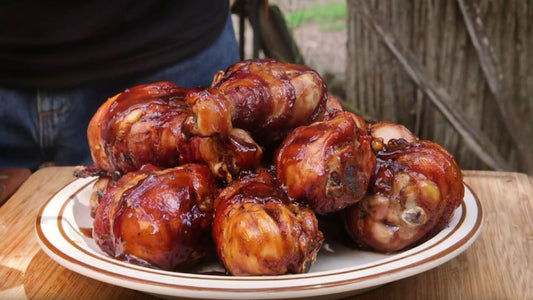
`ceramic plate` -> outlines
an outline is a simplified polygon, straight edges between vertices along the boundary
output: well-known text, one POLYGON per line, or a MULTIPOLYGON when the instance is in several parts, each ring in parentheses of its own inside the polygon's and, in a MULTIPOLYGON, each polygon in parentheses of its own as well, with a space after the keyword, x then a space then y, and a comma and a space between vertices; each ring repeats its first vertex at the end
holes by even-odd
POLYGON ((73 181, 50 198, 40 211, 36 221, 36 235, 42 249, 53 259, 65 267, 88 277, 108 283, 156 295, 168 297, 232 299, 246 298, 266 299, 345 296, 423 272, 444 263, 458 255, 469 247, 480 233, 483 219, 482 210, 479 201, 467 186, 463 203, 455 212, 448 227, 429 240, 411 249, 396 254, 382 254, 354 249, 327 236, 316 263, 307 274, 244 277, 217 275, 218 265, 205 266, 204 271, 196 273, 167 272, 135 265, 111 258, 101 251, 87 233, 93 225, 90 215, 89 198, 95 178, 86 178, 73 181))

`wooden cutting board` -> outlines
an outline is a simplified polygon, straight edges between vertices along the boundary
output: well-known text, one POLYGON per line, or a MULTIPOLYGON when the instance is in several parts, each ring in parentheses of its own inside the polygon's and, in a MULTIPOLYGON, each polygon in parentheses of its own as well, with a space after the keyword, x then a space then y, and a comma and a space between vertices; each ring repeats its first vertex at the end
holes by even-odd
POLYGON ((23 168, 0 169, 0 206, 6 201, 31 174, 31 170, 23 168))

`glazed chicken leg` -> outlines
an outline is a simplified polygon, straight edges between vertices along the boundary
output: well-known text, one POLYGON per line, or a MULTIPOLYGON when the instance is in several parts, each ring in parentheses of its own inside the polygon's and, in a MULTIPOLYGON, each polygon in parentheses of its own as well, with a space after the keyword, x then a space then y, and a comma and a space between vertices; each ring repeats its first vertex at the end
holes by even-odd
POLYGON ((159 82, 157 83, 137 86, 120 93, 103 104, 92 118, 88 128, 88 138, 92 156, 96 167, 111 175, 116 172, 120 174, 137 170, 143 165, 148 163, 163 167, 171 167, 187 163, 200 163, 208 165, 216 176, 225 179, 237 174, 242 170, 255 168, 262 159, 262 150, 255 142, 247 132, 239 129, 232 129, 225 135, 216 135, 209 137, 201 137, 192 135, 184 129, 184 124, 191 112, 184 100, 187 90, 169 82, 159 82))
POLYGON ((349 112, 339 112, 329 120, 314 123, 308 126, 299 127, 289 134, 278 150, 275 157, 277 176, 280 181, 285 187, 289 196, 293 199, 307 202, 316 213, 323 214, 338 211, 360 200, 366 192, 368 184, 376 163, 375 157, 370 147, 370 137, 367 133, 364 121, 357 116, 349 112))
POLYGON ((110 256, 159 269, 185 271, 203 257, 214 253, 230 275, 245 276, 307 273, 315 262, 325 237, 318 227, 317 213, 322 220, 336 222, 335 230, 345 228, 351 238, 362 247, 384 252, 398 251, 428 238, 448 223, 464 194, 461 171, 450 154, 436 143, 421 141, 404 126, 387 122, 372 123, 344 109, 340 99, 328 95, 324 81, 317 72, 305 66, 281 63, 271 59, 238 62, 215 75, 211 87, 188 90, 167 81, 133 87, 111 98, 101 106, 90 122, 88 136, 94 166, 76 168, 75 173, 81 177, 99 175, 89 202, 94 213, 93 236, 98 246, 110 256))
POLYGON ((219 72, 215 77, 211 88, 191 91, 187 96, 187 102, 191 107, 193 115, 188 122, 191 132, 204 136, 228 132, 233 128, 241 128, 251 133, 254 139, 264 145, 280 142, 290 131, 298 126, 310 124, 322 113, 325 107, 327 97, 326 88, 323 80, 317 72, 305 66, 290 64, 284 64, 271 59, 239 62, 228 68, 227 72, 219 72))
POLYGON ((409 143, 404 140, 391 139, 383 150, 377 154, 377 169, 371 180, 368 194, 358 203, 345 209, 343 213, 345 227, 352 238, 360 245, 384 252, 388 252, 400 250, 418 241, 447 224, 454 211, 460 204, 464 194, 464 189, 461 172, 451 155, 438 145, 428 141, 409 143))
POLYGON ((93 230, 93 237, 102 250, 112 256, 145 265, 167 270, 184 270, 190 267, 193 263, 207 254, 209 250, 211 224, 213 216, 213 202, 217 188, 214 178, 207 167, 202 165, 189 164, 178 167, 159 171, 152 167, 145 167, 139 171, 129 173, 122 177, 104 195, 96 211, 93 230))
POLYGON ((259 170, 257 174, 248 174, 234 181, 222 191, 215 201, 216 212, 213 224, 213 238, 218 255, 228 272, 233 275, 273 275, 289 273, 300 273, 307 272, 316 259, 317 254, 323 241, 322 233, 318 229, 318 224, 315 215, 310 209, 302 207, 296 203, 291 203, 282 189, 278 188, 274 177, 264 170, 259 170))

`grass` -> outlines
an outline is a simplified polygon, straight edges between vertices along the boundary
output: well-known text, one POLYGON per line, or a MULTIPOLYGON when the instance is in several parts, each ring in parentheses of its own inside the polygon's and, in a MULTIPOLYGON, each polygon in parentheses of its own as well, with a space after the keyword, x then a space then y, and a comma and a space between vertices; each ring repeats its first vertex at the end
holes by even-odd
POLYGON ((292 28, 300 26, 307 22, 314 22, 318 25, 320 30, 331 31, 344 29, 346 26, 347 8, 346 3, 331 3, 333 4, 323 5, 314 4, 304 9, 285 13, 285 18, 288 26, 292 28))

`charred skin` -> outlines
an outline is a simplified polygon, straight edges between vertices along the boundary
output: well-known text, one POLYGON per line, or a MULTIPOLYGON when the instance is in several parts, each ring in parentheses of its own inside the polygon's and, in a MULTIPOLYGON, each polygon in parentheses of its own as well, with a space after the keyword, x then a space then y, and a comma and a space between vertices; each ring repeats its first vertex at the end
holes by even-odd
POLYGON ((213 202, 217 187, 213 176, 206 166, 191 164, 159 171, 142 171, 130 172, 117 181, 104 195, 96 211, 93 227, 93 237, 97 245, 105 252, 114 257, 149 266, 166 270, 185 270, 209 252, 211 223, 213 218, 213 202))
POLYGON ((215 245, 219 258, 229 273, 233 275, 247 276, 252 275, 276 275, 290 273, 302 273, 307 272, 316 259, 317 254, 323 241, 323 234, 319 231, 316 216, 310 209, 303 207, 296 203, 290 202, 283 190, 278 187, 274 178, 267 171, 261 170, 256 174, 248 174, 234 181, 220 193, 215 202, 216 208, 212 234, 215 245))
POLYGON ((169 82, 159 82, 151 84, 136 86, 120 93, 103 104, 92 118, 88 128, 88 140, 94 164, 100 170, 108 176, 119 175, 138 170, 143 164, 151 164, 164 168, 172 167, 188 163, 199 163, 208 165, 219 178, 227 179, 245 169, 255 168, 260 162, 262 157, 262 150, 246 131, 233 130, 222 136, 200 137, 192 135, 183 127, 191 112, 185 101, 186 89, 169 82), (237 157, 231 161, 228 156, 237 157))
POLYGON ((372 147, 375 152, 381 151, 391 140, 397 140, 392 143, 412 143, 418 141, 418 137, 412 133, 409 129, 402 125, 386 121, 382 121, 369 125, 369 130, 372 137, 372 147))
POLYGON ((289 134, 278 150, 275 157, 277 177, 286 189, 289 197, 298 201, 307 202, 314 211, 319 214, 325 214, 338 211, 360 200, 365 194, 376 163, 375 157, 370 147, 370 137, 366 132, 366 127, 359 128, 355 120, 362 122, 361 126, 367 126, 355 115, 348 112, 339 112, 329 120, 315 123, 308 126, 299 127, 289 134))
POLYGON ((271 145, 280 142, 290 131, 298 126, 310 124, 325 110, 327 95, 326 87, 323 80, 317 72, 305 66, 290 64, 284 64, 271 59, 243 61, 230 66, 227 71, 216 74, 211 88, 191 91, 187 96, 187 102, 191 107, 193 115, 187 123, 192 133, 204 136, 227 133, 233 128, 241 128, 250 132, 256 141, 261 141, 261 145, 271 145))
POLYGON ((343 213, 344 225, 350 236, 361 246, 383 252, 389 252, 401 250, 442 229, 449 221, 454 211, 460 204, 463 198, 464 190, 461 171, 450 154, 437 144, 427 141, 423 141, 412 143, 397 143, 392 139, 384 149, 377 154, 377 169, 371 180, 368 194, 358 203, 345 209, 343 213))

